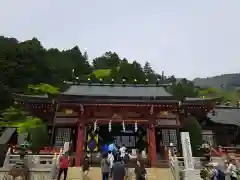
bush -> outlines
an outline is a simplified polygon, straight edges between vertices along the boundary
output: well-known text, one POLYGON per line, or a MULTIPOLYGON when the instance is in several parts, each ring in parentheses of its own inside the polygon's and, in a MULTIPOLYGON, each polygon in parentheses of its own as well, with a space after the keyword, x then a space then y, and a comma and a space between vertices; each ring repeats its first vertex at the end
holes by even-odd
POLYGON ((39 154, 40 151, 43 147, 48 145, 48 135, 47 126, 44 124, 36 128, 32 129, 29 130, 30 137, 31 141, 31 149, 33 153, 39 154))
POLYGON ((193 155, 199 154, 197 153, 199 152, 198 150, 202 143, 202 130, 200 125, 196 118, 192 116, 191 116, 189 117, 185 120, 185 121, 183 125, 183 131, 185 132, 189 132, 190 139, 192 148, 193 155))

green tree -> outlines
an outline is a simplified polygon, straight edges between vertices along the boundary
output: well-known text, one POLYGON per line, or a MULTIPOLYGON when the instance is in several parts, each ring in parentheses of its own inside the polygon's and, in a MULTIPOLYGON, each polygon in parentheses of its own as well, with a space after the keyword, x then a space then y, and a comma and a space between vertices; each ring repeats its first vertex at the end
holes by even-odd
POLYGON ((60 93, 59 88, 53 86, 48 84, 44 84, 42 83, 38 85, 28 85, 28 88, 29 92, 37 95, 39 94, 40 95, 48 94, 52 95, 56 95, 60 93))
POLYGON ((176 99, 181 100, 185 99, 187 97, 197 97, 198 95, 198 91, 195 87, 193 83, 190 81, 186 81, 188 80, 184 79, 177 83, 173 78, 174 77, 169 77, 171 78, 173 82, 171 87, 169 89, 170 92, 176 99))
POLYGON ((36 128, 30 128, 28 132, 30 134, 31 148, 33 152, 38 154, 42 148, 43 147, 48 145, 49 139, 48 135, 47 126, 46 124, 43 124, 41 125, 36 128))
POLYGON ((121 60, 117 54, 118 53, 112 52, 107 52, 102 56, 98 57, 94 59, 93 60, 93 68, 96 69, 110 69, 118 67, 120 64, 121 60))
MULTIPOLYGON (((63 81, 75 81, 77 76, 80 82, 87 82, 90 76, 93 82, 98 82, 101 77, 104 83, 109 83, 113 77, 116 83, 121 83, 122 78, 126 78, 126 83, 132 84, 135 78, 141 84, 145 83, 146 78, 148 78, 148 83, 155 83, 158 78, 162 79, 162 75, 155 73, 148 61, 143 67, 136 61, 130 61, 126 58, 122 58, 115 52, 105 52, 102 56, 94 58, 93 60, 88 59, 87 52, 81 52, 78 46, 65 50, 61 50, 54 48, 48 49, 44 48, 39 40, 35 38, 21 42, 20 43, 17 39, 0 36, 0 71, 3 73, 0 73, 0 91, 1 95, 0 100, 1 101, 0 110, 9 107, 12 103, 12 93, 14 92, 29 93, 29 88, 36 94, 53 94, 59 90, 47 87, 50 85, 54 87, 61 87, 63 81), (74 73, 71 72, 74 68, 74 73), (92 66, 90 63, 92 60, 92 66), (43 90, 44 88, 48 91, 43 90)), ((172 89, 173 94, 180 99, 185 96, 193 96, 192 84, 189 82, 184 85, 175 84, 172 89), (185 86, 192 90, 186 90, 185 86)), ((164 79, 163 83, 173 82, 173 78, 169 77, 164 79)))
POLYGON ((185 120, 183 125, 183 129, 181 129, 185 132, 189 132, 190 139, 192 148, 193 155, 194 155, 198 154, 198 150, 202 143, 202 130, 200 125, 196 118, 192 116, 190 116, 186 119, 185 120))
POLYGON ((5 127, 16 127, 19 133, 28 132, 29 129, 39 127, 42 123, 41 119, 37 117, 31 116, 30 113, 27 112, 20 109, 14 108, 15 107, 11 107, 6 109, 1 113, 0 124, 0 126, 5 127))

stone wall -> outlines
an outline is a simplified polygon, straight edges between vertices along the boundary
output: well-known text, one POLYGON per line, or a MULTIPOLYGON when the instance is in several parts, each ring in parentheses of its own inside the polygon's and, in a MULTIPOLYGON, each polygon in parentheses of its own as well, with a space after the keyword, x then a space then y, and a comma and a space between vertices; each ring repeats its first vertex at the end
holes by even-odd
MULTIPOLYGON (((30 172, 30 180, 50 180, 52 179, 51 174, 51 168, 31 168, 29 174, 30 172)), ((0 168, 0 179, 3 180, 8 180, 9 175, 8 174, 8 173, 10 169, 11 168, 0 168)))

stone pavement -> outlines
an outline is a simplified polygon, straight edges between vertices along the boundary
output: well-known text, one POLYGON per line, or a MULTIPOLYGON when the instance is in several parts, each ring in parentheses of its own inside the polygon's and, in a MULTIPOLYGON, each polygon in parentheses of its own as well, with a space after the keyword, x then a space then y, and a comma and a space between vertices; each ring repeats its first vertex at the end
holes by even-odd
MULTIPOLYGON (((174 180, 172 176, 169 168, 149 168, 147 169, 148 175, 148 180, 162 180, 160 179, 167 180, 174 180)), ((81 169, 76 167, 71 167, 73 168, 69 168, 68 175, 68 180, 82 180, 82 174, 81 169)), ((100 168, 92 168, 90 172, 89 173, 89 180, 101 180, 101 175, 100 168)), ((133 169, 130 169, 129 178, 129 180, 135 180, 134 176, 133 169)))

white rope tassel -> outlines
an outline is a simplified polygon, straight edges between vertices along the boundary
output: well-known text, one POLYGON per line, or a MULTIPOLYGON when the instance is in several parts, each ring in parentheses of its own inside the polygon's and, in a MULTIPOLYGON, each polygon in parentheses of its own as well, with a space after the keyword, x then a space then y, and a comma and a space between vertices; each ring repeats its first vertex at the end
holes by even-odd
POLYGON ((125 124, 123 120, 122 124, 123 132, 125 132, 125 124))
POLYGON ((94 124, 94 133, 97 129, 97 121, 95 121, 94 124))
POLYGON ((108 125, 109 132, 111 132, 112 129, 111 120, 108 125))
POLYGON ((138 130, 137 122, 135 122, 135 132, 139 131, 138 130))

